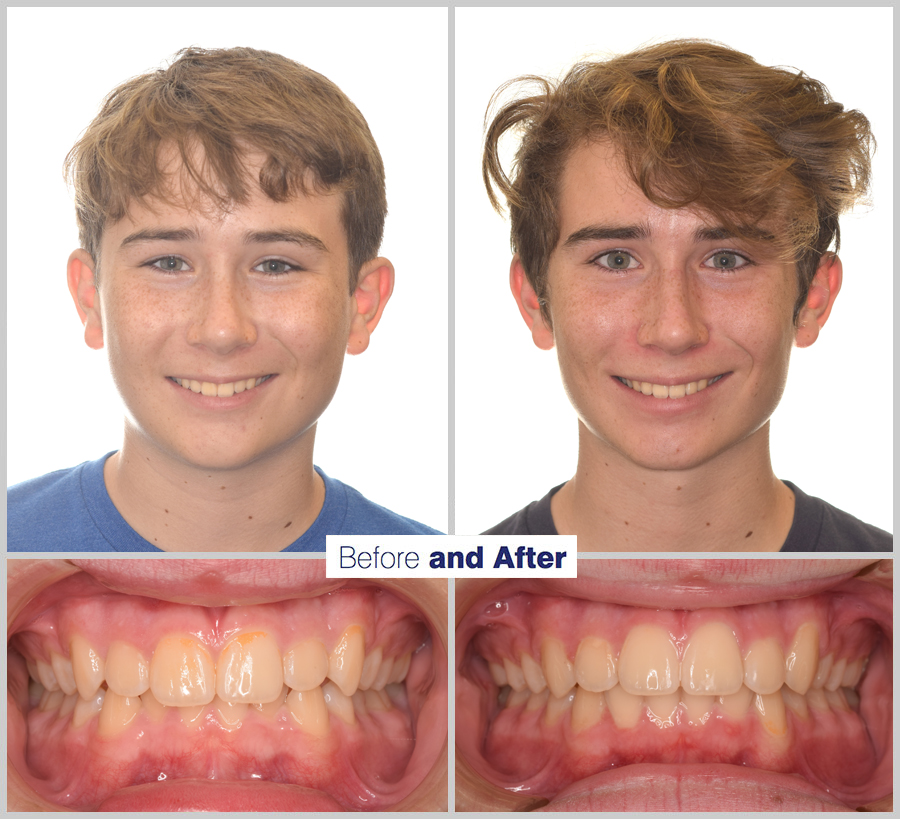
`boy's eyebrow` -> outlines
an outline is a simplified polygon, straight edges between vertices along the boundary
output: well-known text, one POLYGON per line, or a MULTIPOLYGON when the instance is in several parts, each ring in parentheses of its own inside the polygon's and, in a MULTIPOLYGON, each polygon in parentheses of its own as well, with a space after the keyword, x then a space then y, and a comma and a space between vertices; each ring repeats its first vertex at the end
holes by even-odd
POLYGON ((245 244, 258 244, 280 242, 287 242, 314 248, 328 253, 328 248, 322 240, 313 235, 301 230, 291 230, 253 231, 247 232, 242 239, 245 244))
MULTIPOLYGON (((624 240, 643 240, 651 237, 651 230, 647 224, 637 224, 633 225, 589 225, 574 232, 566 239, 564 246, 569 247, 589 241, 624 240)), ((736 232, 722 227, 701 227, 694 230, 694 242, 719 241, 735 238, 740 238, 758 241, 774 241, 774 235, 758 227, 741 225, 736 232)))
POLYGON ((151 241, 186 241, 198 239, 198 234, 194 231, 190 229, 166 229, 143 229, 130 234, 123 239, 120 246, 124 246, 128 244, 151 241))

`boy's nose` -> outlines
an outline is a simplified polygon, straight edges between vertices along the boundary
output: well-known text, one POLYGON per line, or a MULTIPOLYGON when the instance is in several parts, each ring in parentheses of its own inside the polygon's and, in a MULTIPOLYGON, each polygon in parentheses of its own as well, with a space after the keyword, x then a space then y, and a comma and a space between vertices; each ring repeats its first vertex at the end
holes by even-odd
POLYGON ((257 329, 251 310, 250 296, 245 285, 229 274, 211 276, 198 299, 196 313, 187 334, 189 343, 206 347, 217 354, 224 355, 236 349, 254 344, 257 339, 257 329))
POLYGON ((643 346, 658 348, 669 354, 676 355, 708 342, 709 334, 702 307, 702 298, 692 285, 689 271, 673 269, 650 277, 643 294, 640 315, 641 322, 638 332, 638 342, 643 346))

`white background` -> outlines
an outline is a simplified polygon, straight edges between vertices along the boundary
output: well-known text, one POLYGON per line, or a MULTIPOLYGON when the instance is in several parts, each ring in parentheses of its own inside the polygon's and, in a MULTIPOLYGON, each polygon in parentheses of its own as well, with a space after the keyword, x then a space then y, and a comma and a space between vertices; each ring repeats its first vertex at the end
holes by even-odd
POLYGON ((646 43, 682 37, 713 39, 749 54, 764 65, 791 65, 824 82, 836 100, 869 116, 879 146, 875 161, 874 208, 841 219, 844 285, 827 326, 814 347, 794 352, 786 393, 772 420, 771 446, 776 474, 866 521, 892 530, 892 175, 892 9, 883 8, 821 9, 774 9, 681 8, 591 9, 456 9, 456 533, 481 532, 573 475, 577 456, 577 419, 561 387, 555 355, 536 350, 508 289, 509 223, 491 210, 479 174, 485 109, 496 88, 523 73, 559 77, 578 59, 628 51, 646 43))
POLYGON ((347 358, 338 394, 318 425, 315 462, 331 475, 349 483, 375 502, 446 532, 448 526, 447 495, 447 222, 448 192, 447 9, 77 9, 9 9, 8 15, 8 484, 101 456, 121 444, 123 409, 108 372, 105 355, 88 349, 66 285, 66 259, 78 242, 72 199, 62 179, 63 158, 98 110, 104 97, 125 79, 162 66, 180 48, 249 46, 281 53, 329 77, 350 97, 367 119, 386 165, 389 212, 382 251, 396 267, 396 288, 367 353, 347 358))

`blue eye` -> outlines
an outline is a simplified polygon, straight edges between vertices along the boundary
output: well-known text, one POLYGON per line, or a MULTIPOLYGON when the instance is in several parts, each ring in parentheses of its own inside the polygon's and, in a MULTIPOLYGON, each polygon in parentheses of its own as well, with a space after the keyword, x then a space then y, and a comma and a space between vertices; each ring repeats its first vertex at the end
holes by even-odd
POLYGON ((630 253, 618 250, 609 251, 595 258, 595 262, 611 270, 625 270, 637 267, 638 263, 630 253))

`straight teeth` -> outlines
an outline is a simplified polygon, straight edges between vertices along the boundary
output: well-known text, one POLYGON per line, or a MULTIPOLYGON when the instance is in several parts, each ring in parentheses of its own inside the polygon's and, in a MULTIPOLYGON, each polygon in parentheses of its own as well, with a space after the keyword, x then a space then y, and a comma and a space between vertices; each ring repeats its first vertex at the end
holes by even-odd
POLYGON ((721 374, 711 379, 703 379, 685 384, 669 386, 633 380, 617 376, 618 380, 627 386, 642 394, 656 398, 682 398, 703 390, 720 380, 725 374, 721 374))
POLYGON ((229 397, 254 388, 269 379, 271 375, 221 384, 203 381, 170 377, 176 384, 195 393, 213 397, 229 397))

